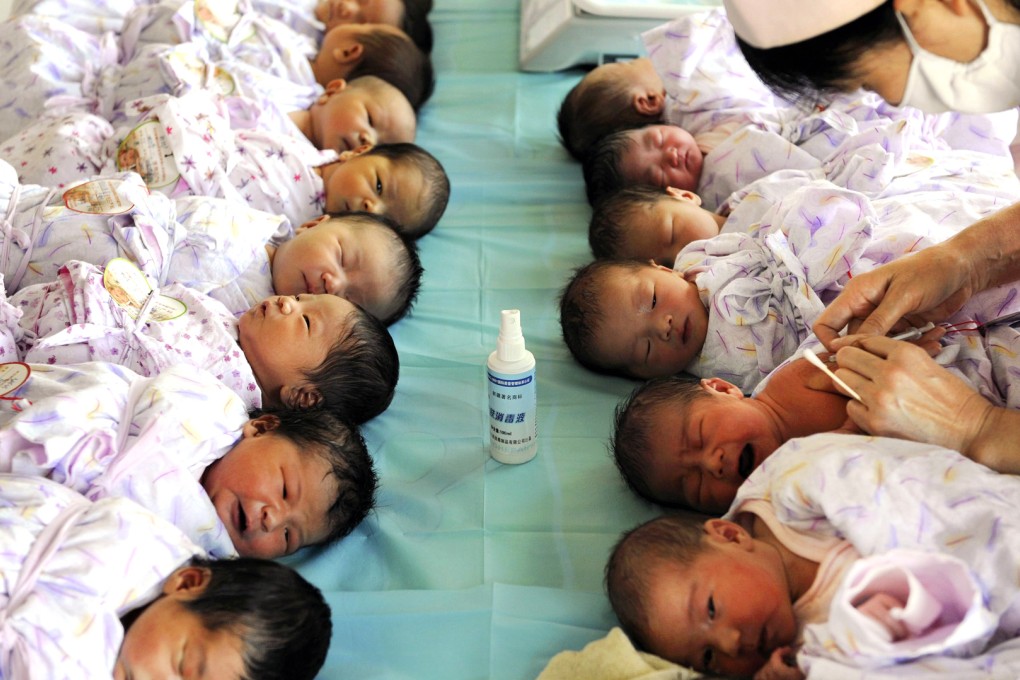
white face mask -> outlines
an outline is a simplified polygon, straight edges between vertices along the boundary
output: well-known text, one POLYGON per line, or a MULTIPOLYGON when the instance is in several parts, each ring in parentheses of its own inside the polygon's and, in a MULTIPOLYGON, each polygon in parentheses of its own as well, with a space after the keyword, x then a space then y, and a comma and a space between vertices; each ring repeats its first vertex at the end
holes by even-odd
POLYGON ((915 107, 929 113, 952 111, 967 113, 992 113, 1020 106, 1020 25, 999 22, 989 13, 982 0, 974 0, 979 7, 989 27, 987 48, 970 63, 961 63, 929 52, 918 45, 902 15, 896 13, 913 56, 901 105, 915 107))

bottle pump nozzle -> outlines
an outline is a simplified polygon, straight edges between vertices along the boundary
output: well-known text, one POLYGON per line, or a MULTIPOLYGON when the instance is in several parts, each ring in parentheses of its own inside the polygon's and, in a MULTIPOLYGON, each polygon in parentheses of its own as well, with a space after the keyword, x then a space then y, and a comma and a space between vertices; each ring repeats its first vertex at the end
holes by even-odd
POLYGON ((497 357, 502 361, 514 362, 524 358, 526 349, 525 342, 521 327, 519 308, 501 311, 501 323, 497 343, 497 357))

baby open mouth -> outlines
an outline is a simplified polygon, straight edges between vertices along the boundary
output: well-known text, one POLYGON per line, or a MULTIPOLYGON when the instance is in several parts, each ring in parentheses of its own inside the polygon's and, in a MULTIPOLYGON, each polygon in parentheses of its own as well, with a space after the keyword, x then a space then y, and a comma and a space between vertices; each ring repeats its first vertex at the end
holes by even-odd
POLYGON ((751 444, 746 444, 741 452, 738 464, 738 473, 744 480, 750 475, 754 468, 754 451, 751 444))

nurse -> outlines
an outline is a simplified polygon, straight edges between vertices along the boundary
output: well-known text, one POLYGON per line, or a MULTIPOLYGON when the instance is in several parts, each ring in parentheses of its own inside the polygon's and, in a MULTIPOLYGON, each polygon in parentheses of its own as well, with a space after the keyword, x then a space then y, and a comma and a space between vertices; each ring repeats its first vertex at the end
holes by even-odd
MULTIPOLYGON (((932 113, 951 111, 988 114, 1020 105, 1020 0, 723 0, 746 60, 769 87, 791 98, 805 98, 813 102, 828 93, 862 88, 871 89, 893 104, 910 105, 932 113)), ((994 286, 1020 279, 1020 203, 978 222, 946 242, 854 278, 818 319, 813 329, 829 350, 838 350, 839 376, 863 398, 849 403, 847 412, 859 426, 872 433, 930 442, 959 450, 979 462, 1020 473, 1020 412, 993 407, 965 383, 941 368, 920 348, 884 337, 903 318, 916 325, 945 319, 974 294, 994 286), (844 327, 854 335, 837 336, 844 327)))

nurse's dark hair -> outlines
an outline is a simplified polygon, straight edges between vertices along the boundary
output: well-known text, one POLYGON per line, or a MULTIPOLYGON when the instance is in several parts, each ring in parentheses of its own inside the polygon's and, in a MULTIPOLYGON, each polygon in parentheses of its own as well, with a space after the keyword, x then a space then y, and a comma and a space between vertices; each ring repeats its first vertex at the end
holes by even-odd
POLYGON ((649 380, 637 388, 616 407, 614 415, 614 426, 609 445, 610 452, 623 479, 632 491, 647 500, 665 505, 673 505, 655 496, 649 483, 651 471, 647 454, 655 434, 662 431, 661 423, 654 418, 660 407, 666 405, 675 410, 686 410, 694 403, 710 395, 702 388, 698 379, 687 374, 679 374, 649 380))
POLYGON ((195 598, 182 601, 184 607, 199 617, 209 631, 228 630, 239 634, 245 644, 242 651, 246 680, 301 680, 314 678, 323 665, 331 639, 331 612, 320 591, 291 568, 273 561, 254 558, 211 560, 195 557, 191 565, 209 569, 211 578, 207 586, 195 598))
POLYGON ((647 616, 653 571, 665 563, 676 568, 686 568, 705 550, 703 521, 693 516, 667 515, 649 521, 624 533, 613 549, 605 569, 605 587, 612 607, 625 633, 638 648, 662 655, 662 650, 651 649, 648 643, 652 625, 647 616))
POLYGON ((892 0, 888 1, 855 20, 821 35, 795 44, 765 49, 755 48, 737 37, 737 42, 747 62, 768 88, 792 102, 812 106, 825 96, 847 89, 858 76, 857 65, 860 59, 870 51, 904 39, 902 30, 896 17, 892 0))

